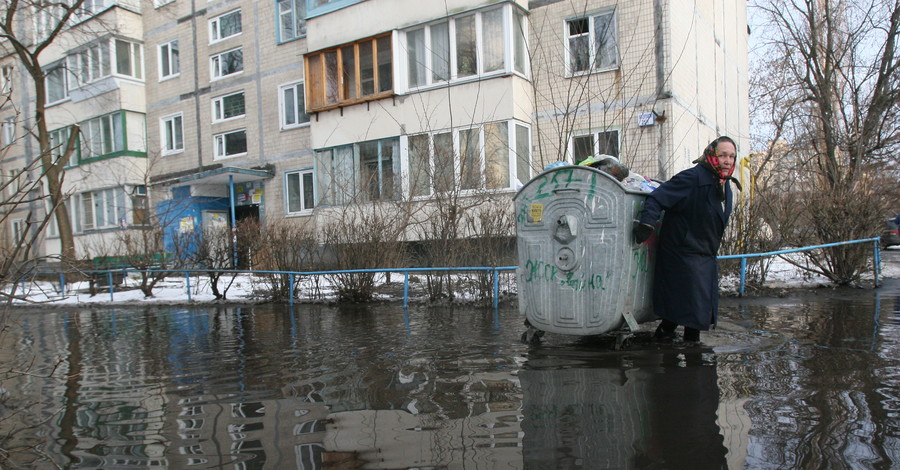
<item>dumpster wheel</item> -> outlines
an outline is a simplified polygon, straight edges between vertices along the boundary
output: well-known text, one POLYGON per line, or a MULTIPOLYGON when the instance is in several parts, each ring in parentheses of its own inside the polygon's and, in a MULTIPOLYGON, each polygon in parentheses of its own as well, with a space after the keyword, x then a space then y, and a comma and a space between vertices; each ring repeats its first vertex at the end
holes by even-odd
POLYGON ((521 338, 521 342, 525 344, 532 345, 539 345, 541 342, 541 338, 546 332, 539 330, 532 326, 528 320, 524 322, 528 329, 522 333, 521 338))

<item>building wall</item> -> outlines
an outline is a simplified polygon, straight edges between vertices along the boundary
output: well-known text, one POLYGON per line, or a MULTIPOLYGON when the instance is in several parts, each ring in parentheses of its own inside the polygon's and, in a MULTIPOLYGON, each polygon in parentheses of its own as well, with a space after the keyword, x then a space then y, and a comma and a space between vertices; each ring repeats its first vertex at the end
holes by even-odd
POLYGON ((740 2, 692 2, 691 7, 677 7, 670 5, 672 62, 669 66, 672 72, 673 112, 672 152, 676 159, 669 165, 670 174, 689 165, 691 160, 699 156, 706 145, 718 135, 729 135, 737 141, 739 157, 749 151, 747 36, 746 7, 740 2))

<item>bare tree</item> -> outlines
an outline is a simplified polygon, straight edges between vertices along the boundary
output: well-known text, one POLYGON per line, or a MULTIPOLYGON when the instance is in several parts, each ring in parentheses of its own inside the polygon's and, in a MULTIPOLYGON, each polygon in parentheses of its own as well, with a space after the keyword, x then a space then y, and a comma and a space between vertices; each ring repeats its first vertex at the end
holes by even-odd
MULTIPOLYGON (((900 81, 897 41, 900 34, 900 2, 893 0, 874 0, 862 3, 837 0, 758 0, 754 5, 762 22, 770 26, 758 28, 765 56, 759 63, 760 78, 753 83, 757 100, 754 112, 758 125, 757 145, 766 149, 759 165, 759 178, 768 173, 770 178, 793 183, 779 188, 780 193, 790 192, 795 206, 794 217, 802 223, 790 231, 777 227, 787 241, 799 244, 832 242, 869 237, 877 233, 888 209, 883 198, 872 196, 886 172, 895 181, 899 177, 896 154, 900 147, 899 125, 900 81), (790 170, 797 178, 787 181, 783 175, 770 176, 790 170), (774 162, 779 153, 782 161, 774 162)), ((809 253, 810 262, 823 274, 839 284, 855 283, 868 263, 863 251, 853 246, 833 248, 809 253)))
POLYGON ((14 54, 28 74, 35 92, 34 113, 34 128, 32 132, 38 143, 41 165, 41 178, 46 184, 51 204, 52 212, 55 216, 60 238, 63 259, 74 260, 75 250, 72 226, 66 206, 66 196, 63 191, 64 168, 74 152, 77 133, 77 126, 69 135, 69 141, 63 152, 54 152, 45 118, 46 108, 46 80, 48 71, 42 61, 42 56, 59 38, 82 10, 84 0, 65 2, 26 1, 11 0, 0 7, 0 38, 7 53, 14 54), (33 31, 29 36, 20 25, 31 23, 30 17, 48 19, 45 31, 33 31))

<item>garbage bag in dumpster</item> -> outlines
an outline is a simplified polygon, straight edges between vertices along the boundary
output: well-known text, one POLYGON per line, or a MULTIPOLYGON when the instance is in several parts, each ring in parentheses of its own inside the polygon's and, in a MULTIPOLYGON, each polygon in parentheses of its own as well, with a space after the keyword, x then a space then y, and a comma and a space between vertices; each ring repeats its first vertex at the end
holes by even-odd
POLYGON ((566 166, 549 169, 525 184, 515 196, 518 265, 517 274, 519 309, 535 331, 584 336, 602 334, 621 329, 626 321, 633 330, 639 323, 654 320, 651 291, 656 237, 643 244, 633 243, 632 229, 648 193, 628 189, 608 174, 586 166, 566 166))

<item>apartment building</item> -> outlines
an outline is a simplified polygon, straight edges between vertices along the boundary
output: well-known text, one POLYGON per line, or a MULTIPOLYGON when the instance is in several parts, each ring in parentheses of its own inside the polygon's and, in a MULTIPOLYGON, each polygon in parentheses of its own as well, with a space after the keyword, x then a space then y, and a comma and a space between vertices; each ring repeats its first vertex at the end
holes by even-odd
MULTIPOLYGON (((68 25, 39 57, 44 73, 46 111, 43 120, 47 127, 54 159, 63 151, 75 125, 82 131, 75 136, 75 151, 65 165, 61 191, 68 196, 67 206, 75 235, 76 248, 80 256, 107 255, 113 248, 113 234, 148 224, 144 73, 142 21, 139 1, 98 1, 85 3, 71 18, 68 25)), ((9 42, 4 40, 0 62, 3 72, 4 103, 0 108, 0 119, 3 123, 3 147, 0 153, 0 170, 5 177, 4 206, 3 241, 8 245, 42 230, 31 256, 54 255, 60 253, 60 241, 55 218, 41 230, 41 223, 50 207, 47 184, 43 184, 40 148, 36 139, 37 127, 35 112, 36 93, 34 82, 18 60, 9 42)), ((60 8, 20 7, 18 28, 20 41, 32 48, 44 40, 58 21, 60 8)))
MULTIPOLYGON (((154 0, 128 9, 117 3, 104 12, 133 21, 108 37, 110 49, 131 40, 143 63, 130 74, 109 68, 65 87, 67 95, 53 108, 77 117, 93 135, 121 132, 114 148, 86 148, 89 164, 96 154, 127 156, 98 160, 120 181, 99 183, 98 172, 71 168, 72 207, 81 207, 79 237, 127 228, 153 218, 136 209, 149 200, 155 223, 166 225, 170 242, 176 233, 231 226, 242 219, 285 220, 316 226, 331 215, 368 204, 410 201, 425 205, 451 192, 463 197, 512 197, 519 186, 554 161, 576 162, 591 154, 612 154, 643 176, 664 179, 689 166, 709 140, 724 133, 735 138, 741 152, 749 146, 746 4, 737 0, 683 3, 669 0, 457 0, 442 2, 403 0, 289 0, 260 2, 243 0, 154 0), (106 163, 121 161, 142 169, 143 178, 125 176, 126 170, 106 163)), ((91 62, 91 44, 74 44, 59 53, 62 65, 70 55, 91 62)), ((62 140, 66 121, 54 123, 62 140)), ((17 165, 6 153, 4 169, 17 165)), ((5 237, 16 231, 6 226, 5 237)))

